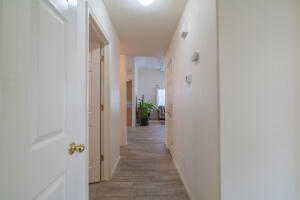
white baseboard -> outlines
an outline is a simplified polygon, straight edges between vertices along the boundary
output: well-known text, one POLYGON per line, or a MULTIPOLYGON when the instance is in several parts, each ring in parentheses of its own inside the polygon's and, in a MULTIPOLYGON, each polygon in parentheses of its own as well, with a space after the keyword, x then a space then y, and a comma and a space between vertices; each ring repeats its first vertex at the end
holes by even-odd
POLYGON ((119 156, 113 165, 113 167, 111 173, 111 178, 117 168, 118 165, 120 160, 120 156, 119 156))
POLYGON ((179 173, 180 176, 185 188, 187 191, 188 195, 190 199, 191 200, 195 200, 195 198, 194 198, 192 193, 186 182, 185 178, 181 169, 176 160, 176 155, 172 154, 173 162, 176 168, 179 173))

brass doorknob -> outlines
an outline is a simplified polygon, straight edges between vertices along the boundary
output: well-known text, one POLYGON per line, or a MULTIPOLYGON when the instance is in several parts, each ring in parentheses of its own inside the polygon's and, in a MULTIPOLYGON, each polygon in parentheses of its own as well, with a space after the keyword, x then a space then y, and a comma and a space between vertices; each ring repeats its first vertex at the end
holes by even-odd
POLYGON ((70 155, 75 154, 73 153, 77 152, 79 153, 84 152, 85 148, 86 147, 82 144, 76 145, 75 143, 71 143, 69 146, 69 147, 68 151, 70 155))

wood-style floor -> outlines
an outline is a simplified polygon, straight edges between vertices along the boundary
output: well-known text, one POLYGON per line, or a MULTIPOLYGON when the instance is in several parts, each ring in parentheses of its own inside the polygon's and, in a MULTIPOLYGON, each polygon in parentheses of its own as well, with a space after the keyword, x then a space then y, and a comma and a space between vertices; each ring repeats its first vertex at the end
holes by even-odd
POLYGON ((186 190, 174 165, 171 158, 164 145, 165 131, 164 125, 158 122, 152 122, 149 127, 144 127, 130 128, 128 131, 128 145, 121 148, 121 159, 111 181, 103 182, 90 185, 90 200, 189 200, 186 190))

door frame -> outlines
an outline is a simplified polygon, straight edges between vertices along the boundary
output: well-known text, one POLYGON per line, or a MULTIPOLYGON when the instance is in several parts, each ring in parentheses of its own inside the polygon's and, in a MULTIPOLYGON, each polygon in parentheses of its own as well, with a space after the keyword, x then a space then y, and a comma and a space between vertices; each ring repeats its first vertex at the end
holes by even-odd
MULTIPOLYGON (((104 45, 103 49, 104 61, 103 67, 101 71, 101 91, 102 89, 101 101, 105 109, 101 113, 101 153, 104 157, 101 167, 101 180, 109 180, 111 177, 111 153, 111 146, 110 133, 108 123, 110 119, 110 114, 109 110, 110 104, 109 99, 110 95, 109 88, 109 80, 103 77, 109 77, 109 66, 110 54, 109 54, 111 46, 110 45, 110 41, 108 35, 105 30, 103 25, 96 15, 93 7, 87 0, 85 3, 86 10, 85 23, 86 25, 85 30, 86 34, 85 43, 86 41, 85 50, 85 75, 86 79, 85 83, 86 97, 85 116, 86 114, 86 138, 88 149, 89 147, 89 131, 88 123, 89 125, 88 110, 88 102, 89 78, 88 74, 89 60, 89 37, 90 19, 92 19, 95 26, 94 26, 101 37, 101 41, 104 45)), ((88 178, 89 172, 89 155, 86 158, 86 172, 88 178)), ((86 184, 89 185, 89 178, 86 179, 86 184)))
POLYGON ((126 122, 126 127, 134 127, 133 124, 134 124, 133 113, 134 113, 133 106, 133 97, 134 99, 133 90, 134 90, 133 87, 133 80, 127 80, 126 83, 126 119, 127 117, 126 122), (131 122, 129 126, 128 122, 128 102, 129 104, 128 99, 128 83, 132 84, 131 85, 131 103, 130 101, 131 107, 131 122))

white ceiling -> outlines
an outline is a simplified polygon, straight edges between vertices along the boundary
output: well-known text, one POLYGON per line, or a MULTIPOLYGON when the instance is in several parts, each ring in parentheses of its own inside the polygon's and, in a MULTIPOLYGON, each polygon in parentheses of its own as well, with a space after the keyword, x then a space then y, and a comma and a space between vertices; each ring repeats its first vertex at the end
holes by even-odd
POLYGON ((136 68, 141 69, 156 69, 162 71, 164 71, 163 60, 162 58, 154 57, 143 57, 137 56, 139 57, 134 57, 134 64, 136 68))
POLYGON ((154 3, 149 6, 144 6, 139 3, 138 0, 104 0, 111 19, 115 27, 121 42, 121 54, 133 56, 162 56, 166 51, 174 33, 185 6, 186 0, 154 0, 154 3))

